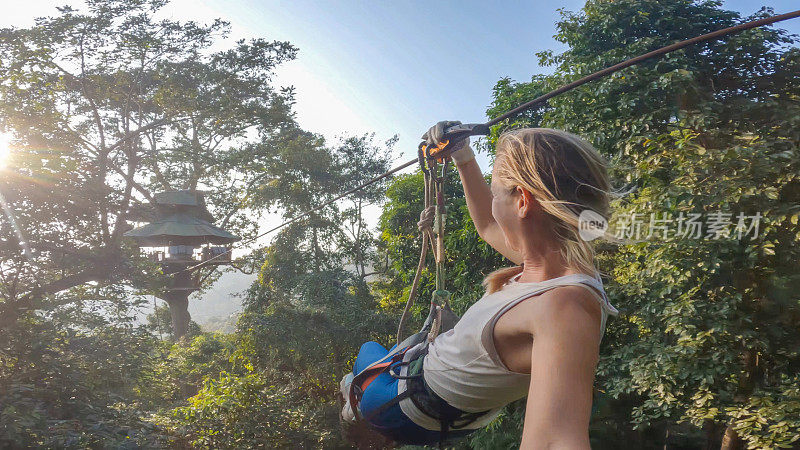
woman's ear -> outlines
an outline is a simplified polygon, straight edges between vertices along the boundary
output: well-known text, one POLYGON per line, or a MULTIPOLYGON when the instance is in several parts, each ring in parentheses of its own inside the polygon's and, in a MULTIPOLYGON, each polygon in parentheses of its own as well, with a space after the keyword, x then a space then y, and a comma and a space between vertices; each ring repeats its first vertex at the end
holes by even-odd
POLYGON ((518 203, 518 215, 521 219, 529 216, 537 204, 537 200, 533 197, 532 193, 525 189, 517 185, 515 194, 518 194, 517 205, 518 203))

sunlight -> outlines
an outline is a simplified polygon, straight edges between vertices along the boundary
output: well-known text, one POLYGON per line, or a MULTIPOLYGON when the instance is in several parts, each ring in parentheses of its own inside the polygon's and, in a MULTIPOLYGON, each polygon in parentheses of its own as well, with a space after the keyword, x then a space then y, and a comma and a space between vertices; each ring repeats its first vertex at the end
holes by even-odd
POLYGON ((0 169, 5 168, 11 152, 10 146, 11 144, 11 136, 5 133, 0 133, 0 169))

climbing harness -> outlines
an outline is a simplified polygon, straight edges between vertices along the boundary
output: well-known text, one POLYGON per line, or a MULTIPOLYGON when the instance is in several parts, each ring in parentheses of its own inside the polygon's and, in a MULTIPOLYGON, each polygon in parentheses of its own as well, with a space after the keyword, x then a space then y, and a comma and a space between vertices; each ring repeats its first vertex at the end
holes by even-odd
POLYGON ((356 420, 369 421, 405 399, 410 399, 420 412, 440 422, 440 447, 444 444, 450 430, 462 429, 492 411, 472 413, 459 410, 440 398, 424 381, 424 358, 427 353, 429 344, 442 332, 452 329, 460 318, 450 308, 450 292, 445 289, 446 284, 444 235, 446 212, 445 195, 446 177, 450 159, 440 156, 447 143, 431 149, 423 142, 418 148, 418 159, 424 178, 424 204, 418 225, 422 239, 420 257, 406 304, 397 329, 397 344, 393 351, 355 375, 350 385, 349 402, 356 420), (403 331, 417 292, 426 261, 429 245, 435 261, 435 289, 432 294, 428 316, 419 332, 403 341, 403 331), (409 380, 406 390, 374 410, 367 417, 362 417, 359 410, 360 401, 368 386, 382 373, 387 373, 396 378, 409 380), (396 370, 408 365, 407 375, 401 375, 396 370), (415 355, 409 359, 405 358, 407 353, 413 350, 415 355))
POLYGON ((352 380, 351 385, 349 403, 357 420, 369 422, 404 400, 409 399, 420 412, 440 423, 439 445, 441 449, 447 440, 451 430, 463 430, 470 432, 475 430, 465 428, 493 411, 471 412, 465 412, 449 404, 435 393, 427 384, 424 379, 424 358, 427 353, 429 341, 424 339, 429 332, 424 330, 408 339, 423 340, 416 345, 405 346, 401 351, 390 355, 364 370, 352 380), (370 383, 382 373, 388 373, 394 378, 408 380, 406 389, 392 399, 371 411, 367 416, 361 416, 357 406, 370 383), (405 356, 410 351, 415 351, 412 359, 406 360, 405 356), (407 371, 405 375, 401 375, 399 370, 407 366, 407 371))

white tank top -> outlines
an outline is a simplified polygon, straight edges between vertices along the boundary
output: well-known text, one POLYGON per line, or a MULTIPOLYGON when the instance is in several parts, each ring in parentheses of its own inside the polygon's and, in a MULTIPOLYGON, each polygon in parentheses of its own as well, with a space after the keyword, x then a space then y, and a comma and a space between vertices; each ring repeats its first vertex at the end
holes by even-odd
MULTIPOLYGON (((599 276, 594 277, 584 274, 572 274, 539 282, 525 283, 517 281, 518 275, 497 292, 485 295, 468 309, 453 329, 437 337, 430 345, 424 361, 424 379, 435 393, 454 407, 469 412, 492 411, 466 428, 479 428, 492 421, 506 404, 527 396, 530 386, 530 374, 513 372, 506 368, 496 352, 493 341, 494 326, 501 315, 526 299, 559 286, 570 285, 582 286, 594 293, 601 305, 601 339, 608 315, 615 315, 619 313, 608 301, 599 276)), ((399 404, 406 415, 419 425, 432 430, 439 430, 439 423, 420 412, 410 400, 406 399, 399 404)), ((400 379, 399 392, 405 391, 405 380, 400 379)))

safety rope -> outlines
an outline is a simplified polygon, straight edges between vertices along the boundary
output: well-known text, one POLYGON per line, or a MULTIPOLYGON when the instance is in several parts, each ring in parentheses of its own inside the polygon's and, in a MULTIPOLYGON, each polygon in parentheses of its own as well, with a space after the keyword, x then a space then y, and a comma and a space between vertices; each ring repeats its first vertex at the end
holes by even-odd
POLYGON ((443 308, 449 308, 450 293, 446 290, 445 253, 444 239, 445 235, 446 208, 445 195, 446 178, 449 160, 439 160, 429 157, 425 144, 420 144, 418 151, 418 160, 423 176, 423 205, 418 226, 422 240, 420 256, 407 301, 398 326, 397 335, 397 346, 402 342, 404 329, 416 296, 422 273, 424 269, 429 245, 434 256, 435 268, 435 289, 432 295, 431 306, 431 312, 433 319, 428 337, 429 342, 435 338, 441 329, 441 313, 443 308), (442 171, 439 173, 440 161, 442 171))
POLYGON ((444 237, 444 231, 446 214, 445 193, 445 184, 449 159, 445 159, 442 164, 441 173, 437 175, 437 160, 432 158, 426 158, 429 168, 430 174, 433 179, 435 199, 436 199, 435 210, 436 249, 435 256, 435 289, 432 295, 431 304, 431 310, 434 314, 430 331, 427 337, 428 342, 432 342, 441 331, 442 323, 442 310, 449 307, 450 292, 445 289, 446 283, 444 237))
POLYGON ((432 191, 432 184, 428 171, 423 171, 424 185, 424 205, 417 225, 422 239, 420 256, 404 310, 401 316, 397 331, 397 341, 398 345, 403 339, 403 331, 417 292, 422 272, 425 268, 428 249, 428 245, 433 241, 432 236, 435 219, 435 205, 431 205, 432 191))

